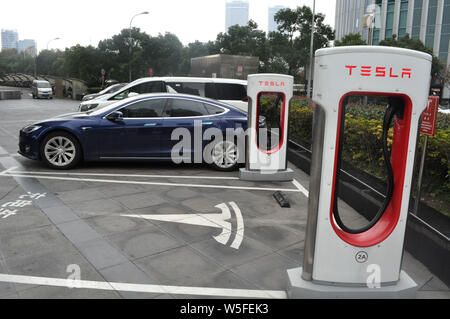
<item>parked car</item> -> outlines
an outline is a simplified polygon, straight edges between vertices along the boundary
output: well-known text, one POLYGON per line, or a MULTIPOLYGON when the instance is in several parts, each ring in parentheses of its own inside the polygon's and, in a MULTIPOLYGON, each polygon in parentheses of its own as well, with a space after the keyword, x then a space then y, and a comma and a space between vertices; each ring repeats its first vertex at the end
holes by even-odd
POLYGON ((97 93, 90 94, 86 95, 82 98, 82 101, 88 101, 96 98, 102 95, 107 94, 111 94, 118 91, 120 89, 126 85, 128 84, 126 83, 117 83, 119 84, 114 84, 109 86, 103 90, 97 93))
MULTIPOLYGON (((168 161, 173 160, 172 149, 178 142, 171 139, 172 131, 178 128, 185 128, 194 133, 194 121, 200 121, 203 129, 214 127, 220 129, 225 135, 226 128, 247 128, 247 114, 230 105, 210 99, 181 94, 162 93, 157 94, 146 94, 124 99, 105 107, 83 113, 73 113, 60 116, 24 127, 20 132, 19 153, 28 158, 41 161, 51 168, 56 169, 71 169, 81 161, 124 160, 159 160, 168 161)), ((239 162, 236 142, 229 143, 223 140, 222 144, 214 145, 214 150, 218 150, 219 154, 214 154, 212 166, 219 170, 231 170, 236 168, 239 162)), ((195 143, 191 143, 192 148, 184 148, 180 158, 193 157, 195 143)), ((202 145, 202 152, 206 145, 202 145)))
POLYGON ((34 80, 31 87, 32 95, 33 99, 38 98, 43 98, 52 99, 53 97, 53 90, 51 85, 48 81, 42 80, 34 80))
POLYGON ((211 78, 171 77, 152 77, 139 79, 125 86, 121 89, 114 93, 106 94, 92 100, 82 102, 79 106, 78 110, 82 112, 105 106, 126 98, 145 93, 181 93, 188 94, 215 99, 234 106, 245 112, 248 112, 247 81, 242 80, 211 78))

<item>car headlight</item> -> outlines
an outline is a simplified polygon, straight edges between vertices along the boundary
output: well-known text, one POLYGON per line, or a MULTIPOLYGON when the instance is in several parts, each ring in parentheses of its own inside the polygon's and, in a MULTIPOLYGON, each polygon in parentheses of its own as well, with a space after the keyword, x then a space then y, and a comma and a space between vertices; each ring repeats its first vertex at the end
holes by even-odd
POLYGON ((85 112, 95 108, 99 105, 97 104, 85 104, 80 106, 80 110, 81 112, 85 112))
POLYGON ((84 97, 83 97, 82 101, 87 101, 91 100, 95 98, 95 96, 86 96, 84 97))
POLYGON ((34 125, 30 125, 25 127, 21 130, 25 133, 28 134, 33 132, 36 131, 42 127, 43 126, 34 125))

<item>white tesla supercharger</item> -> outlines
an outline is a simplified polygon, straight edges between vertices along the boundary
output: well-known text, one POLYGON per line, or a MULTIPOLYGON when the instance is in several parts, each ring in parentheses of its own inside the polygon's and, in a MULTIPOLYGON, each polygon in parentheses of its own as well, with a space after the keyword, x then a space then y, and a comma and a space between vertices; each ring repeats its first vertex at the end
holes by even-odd
POLYGON ((293 171, 287 167, 287 156, 289 105, 293 95, 293 77, 288 75, 274 74, 256 74, 248 76, 248 86, 247 91, 249 99, 248 124, 246 150, 246 167, 240 170, 240 179, 251 181, 289 181, 293 179, 293 171))
POLYGON ((316 107, 314 115, 312 153, 307 227, 306 232, 303 267, 289 270, 290 285, 289 289, 292 297, 361 298, 370 297, 394 298, 414 296, 416 284, 401 268, 405 231, 407 220, 419 119, 427 104, 432 59, 430 55, 416 51, 391 47, 354 46, 348 47, 321 49, 316 52, 313 100, 316 107), (351 96, 368 96, 385 97, 388 101, 383 120, 382 137, 384 164, 388 178, 385 199, 375 216, 363 227, 357 228, 348 226, 339 210, 338 195, 342 152, 344 136, 345 110, 351 96))

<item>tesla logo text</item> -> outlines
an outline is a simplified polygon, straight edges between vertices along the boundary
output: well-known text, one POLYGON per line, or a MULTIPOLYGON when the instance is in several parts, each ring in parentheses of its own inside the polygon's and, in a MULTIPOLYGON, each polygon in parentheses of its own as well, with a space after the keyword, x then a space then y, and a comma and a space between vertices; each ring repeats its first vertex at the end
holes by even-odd
POLYGON ((285 86, 285 82, 269 81, 259 81, 259 84, 262 86, 270 86, 272 87, 285 86))
POLYGON ((411 78, 412 72, 412 68, 403 68, 399 70, 392 67, 382 67, 364 66, 346 65, 345 67, 347 68, 349 76, 358 75, 366 77, 401 78, 411 78))

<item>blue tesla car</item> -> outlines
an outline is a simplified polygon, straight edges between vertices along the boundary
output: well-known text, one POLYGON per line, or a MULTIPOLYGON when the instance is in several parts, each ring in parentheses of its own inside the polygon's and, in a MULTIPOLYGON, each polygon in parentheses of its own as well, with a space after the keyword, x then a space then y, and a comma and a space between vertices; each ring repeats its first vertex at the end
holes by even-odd
MULTIPOLYGON (((121 160, 175 160, 179 158, 191 160, 201 152, 201 156, 212 139, 207 141, 197 135, 195 139, 201 139, 200 143, 194 140, 194 135, 200 131, 203 135, 207 128, 213 128, 225 135, 227 129, 247 130, 247 114, 232 106, 210 99, 181 94, 158 93, 134 96, 100 109, 84 113, 73 113, 59 116, 24 127, 20 132, 19 153, 28 158, 42 161, 52 169, 70 169, 82 161, 121 160), (183 147, 174 153, 181 140, 173 139, 173 134, 175 129, 181 129, 181 133, 191 133, 191 141, 184 141, 183 147)), ((237 142, 222 138, 208 150, 211 159, 208 163, 218 170, 234 170, 239 163, 239 152, 237 142)))

